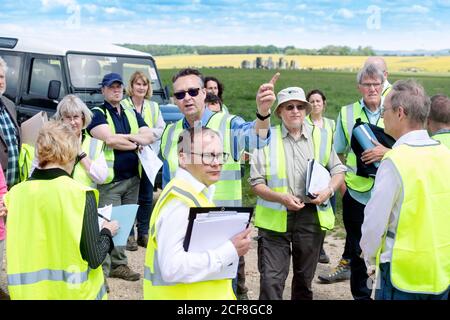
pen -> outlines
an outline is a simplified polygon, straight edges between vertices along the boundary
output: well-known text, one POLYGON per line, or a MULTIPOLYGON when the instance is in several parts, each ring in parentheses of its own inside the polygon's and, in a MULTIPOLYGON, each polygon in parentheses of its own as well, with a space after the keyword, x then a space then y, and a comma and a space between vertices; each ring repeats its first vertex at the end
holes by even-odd
POLYGON ((103 214, 98 213, 98 216, 102 218, 108 222, 111 222, 111 220, 102 215, 103 214))

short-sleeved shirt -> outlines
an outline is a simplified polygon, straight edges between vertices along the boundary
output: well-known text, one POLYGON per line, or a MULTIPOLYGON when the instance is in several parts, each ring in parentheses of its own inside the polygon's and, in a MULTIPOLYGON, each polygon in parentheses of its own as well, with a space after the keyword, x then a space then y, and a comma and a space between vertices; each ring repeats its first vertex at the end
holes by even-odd
MULTIPOLYGON (((138 175, 138 156, 134 150, 126 151, 118 150, 114 149, 114 178, 113 182, 124 180, 132 177, 138 175)), ((116 108, 106 101, 100 108, 106 109, 110 112, 105 114, 108 116, 111 114, 115 129, 116 134, 130 134, 131 128, 127 117, 122 106, 121 107, 120 115, 116 108)), ((108 124, 107 120, 103 112, 94 109, 92 121, 86 129, 89 134, 92 129, 99 125, 108 124)), ((141 115, 134 110, 138 125, 139 128, 147 126, 141 115)))
MULTIPOLYGON (((312 131, 308 125, 303 125, 300 138, 296 139, 290 135, 283 123, 282 126, 282 138, 285 156, 286 169, 289 193, 296 196, 306 203, 310 202, 309 198, 305 196, 305 190, 307 165, 308 159, 314 159, 314 144, 312 135, 312 131)), ((251 168, 249 182, 252 186, 259 184, 267 184, 265 177, 265 165, 260 165, 265 163, 264 151, 261 149, 253 151, 253 158, 255 162, 251 164, 251 168)), ((332 176, 341 173, 345 173, 346 169, 339 159, 333 148, 328 163, 326 167, 332 176)))

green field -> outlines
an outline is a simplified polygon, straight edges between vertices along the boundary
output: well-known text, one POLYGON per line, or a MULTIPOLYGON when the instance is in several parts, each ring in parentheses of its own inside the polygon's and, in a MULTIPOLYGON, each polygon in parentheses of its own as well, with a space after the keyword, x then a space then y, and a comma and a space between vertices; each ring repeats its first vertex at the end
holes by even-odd
MULTIPOLYGON (((317 88, 322 90, 326 95, 328 103, 328 107, 325 115, 331 118, 336 118, 341 106, 352 103, 361 97, 356 87, 356 74, 352 73, 336 72, 292 70, 292 71, 283 70, 279 79, 276 85, 276 92, 282 89, 291 86, 299 86, 303 88, 306 94, 309 90, 317 88)), ((225 86, 223 98, 231 113, 238 115, 249 121, 254 119, 256 106, 255 97, 258 88, 261 84, 270 80, 275 71, 265 70, 223 69, 199 69, 203 74, 214 76, 221 80, 225 86)), ((433 95, 439 93, 450 95, 450 77, 446 76, 422 76, 415 74, 412 76, 419 81, 425 88, 429 95, 433 95)), ((165 85, 169 85, 172 91, 171 82, 171 77, 175 74, 177 70, 171 69, 163 69, 159 71, 165 85)), ((247 182, 243 180, 244 192, 244 203, 247 205, 254 205, 255 199, 251 192, 247 182)), ((400 79, 405 79, 409 76, 393 75, 389 77, 390 82, 392 83, 400 79)), ((341 215, 338 215, 338 223, 341 223, 341 215)), ((338 212, 340 212, 340 201, 338 201, 338 212)), ((246 170, 246 179, 248 176, 248 170, 246 170)), ((277 117, 272 117, 273 121, 277 117)))

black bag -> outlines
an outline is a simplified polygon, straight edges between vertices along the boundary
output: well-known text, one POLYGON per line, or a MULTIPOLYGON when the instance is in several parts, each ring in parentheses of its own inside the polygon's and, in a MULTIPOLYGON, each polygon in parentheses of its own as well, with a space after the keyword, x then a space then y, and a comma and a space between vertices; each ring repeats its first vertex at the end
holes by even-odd
MULTIPOLYGON (((361 160, 361 156, 364 150, 362 148, 353 134, 352 133, 351 143, 351 147, 356 156, 357 162, 357 175, 364 177, 371 177, 375 176, 377 171, 377 167, 373 163, 368 165, 364 164, 361 160)), ((368 125, 374 134, 377 139, 379 143, 388 148, 392 148, 395 142, 394 138, 384 132, 384 129, 375 125, 368 123, 368 125)), ((353 130, 357 127, 364 123, 358 117, 354 126, 353 130)))

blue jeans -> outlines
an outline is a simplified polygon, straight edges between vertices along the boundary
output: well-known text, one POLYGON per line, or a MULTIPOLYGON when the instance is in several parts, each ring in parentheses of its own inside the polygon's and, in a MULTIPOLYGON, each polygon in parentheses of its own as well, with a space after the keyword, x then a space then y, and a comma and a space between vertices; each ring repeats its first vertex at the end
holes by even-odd
POLYGON ((420 294, 404 292, 399 290, 393 286, 391 281, 390 274, 390 263, 382 263, 379 267, 380 272, 379 276, 381 281, 380 282, 380 288, 377 288, 375 292, 375 300, 447 300, 449 293, 449 289, 442 293, 437 295, 431 294, 420 294))
MULTIPOLYGON (((153 187, 146 174, 144 170, 142 170, 142 175, 140 180, 140 184, 138 200, 139 207, 137 213, 136 217, 137 225, 137 231, 138 237, 148 235, 150 216, 151 216, 153 195, 153 187)), ((132 228, 129 236, 134 236, 134 228, 132 228)))

